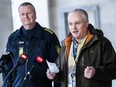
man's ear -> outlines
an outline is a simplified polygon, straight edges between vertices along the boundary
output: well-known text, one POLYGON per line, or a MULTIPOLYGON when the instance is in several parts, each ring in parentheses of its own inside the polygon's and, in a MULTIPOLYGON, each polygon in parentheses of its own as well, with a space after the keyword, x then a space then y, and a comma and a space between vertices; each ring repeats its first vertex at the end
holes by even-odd
POLYGON ((86 24, 87 28, 89 26, 89 22, 87 22, 86 24))

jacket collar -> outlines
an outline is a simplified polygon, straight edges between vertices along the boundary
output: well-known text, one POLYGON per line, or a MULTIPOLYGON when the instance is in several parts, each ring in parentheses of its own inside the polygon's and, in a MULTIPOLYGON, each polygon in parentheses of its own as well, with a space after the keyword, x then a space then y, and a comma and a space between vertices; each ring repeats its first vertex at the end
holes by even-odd
MULTIPOLYGON (((40 37, 42 37, 44 32, 44 28, 43 27, 39 25, 40 24, 36 22, 35 30, 33 34, 31 35, 34 37, 42 38, 40 37)), ((16 36, 20 37, 24 36, 23 29, 22 31, 23 27, 22 25, 21 28, 15 31, 18 31, 16 32, 16 36)))
MULTIPOLYGON (((69 53, 72 40, 72 36, 73 37, 71 33, 69 33, 69 35, 65 38, 64 43, 66 47, 66 55, 67 57, 66 58, 68 58, 69 53)), ((88 28, 89 32, 88 30, 87 37, 87 39, 85 43, 86 45, 94 36, 95 35, 96 36, 97 35, 96 31, 92 25, 90 24, 88 28)), ((102 35, 102 34, 103 33, 99 34, 102 35)), ((66 60, 67 60, 68 59, 66 59, 66 60)))

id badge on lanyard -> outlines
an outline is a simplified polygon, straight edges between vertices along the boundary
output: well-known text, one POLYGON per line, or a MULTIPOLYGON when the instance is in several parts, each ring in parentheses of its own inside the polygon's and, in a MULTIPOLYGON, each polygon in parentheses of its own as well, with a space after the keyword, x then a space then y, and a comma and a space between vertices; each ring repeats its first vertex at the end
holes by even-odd
POLYGON ((76 66, 74 66, 71 76, 72 78, 72 87, 76 87, 76 66))
POLYGON ((76 87, 76 82, 73 78, 72 81, 72 87, 76 87))

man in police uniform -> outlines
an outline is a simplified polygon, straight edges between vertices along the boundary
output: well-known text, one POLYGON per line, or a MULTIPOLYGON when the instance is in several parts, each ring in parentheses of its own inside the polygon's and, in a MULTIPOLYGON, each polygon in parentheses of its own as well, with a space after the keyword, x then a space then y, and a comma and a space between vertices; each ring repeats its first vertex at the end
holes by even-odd
MULTIPOLYGON (((8 39, 6 50, 13 53, 13 60, 6 66, 9 68, 2 73, 3 77, 4 80, 5 78, 12 67, 16 64, 18 59, 20 55, 25 53, 28 57, 28 61, 23 65, 18 67, 17 70, 17 71, 13 77, 12 87, 21 87, 24 81, 24 77, 26 76, 28 71, 30 71, 35 64, 36 64, 36 67, 34 67, 31 73, 31 76, 28 81, 23 87, 52 87, 52 81, 47 78, 46 76, 46 72, 48 67, 46 62, 45 60, 47 60, 51 62, 54 62, 56 59, 57 58, 60 47, 59 41, 57 37, 53 31, 49 29, 43 27, 36 22, 36 12, 34 7, 31 3, 27 2, 25 2, 21 4, 18 9, 21 22, 22 22, 22 26, 17 30, 10 35, 8 39), (37 58, 35 57, 39 56, 44 60, 43 63, 42 64, 36 63, 35 58, 37 58)), ((6 83, 5 81, 3 87, 7 87, 5 86, 9 83, 6 83)))

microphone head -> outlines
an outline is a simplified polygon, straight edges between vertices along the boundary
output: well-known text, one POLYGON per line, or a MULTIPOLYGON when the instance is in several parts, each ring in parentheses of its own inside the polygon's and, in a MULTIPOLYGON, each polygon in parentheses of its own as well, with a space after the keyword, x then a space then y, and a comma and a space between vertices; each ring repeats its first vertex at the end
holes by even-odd
POLYGON ((8 63, 12 60, 13 56, 13 53, 11 52, 6 52, 1 56, 0 61, 0 62, 4 62, 4 64, 8 63))
POLYGON ((45 61, 44 60, 42 57, 38 56, 37 55, 35 62, 37 62, 37 64, 41 64, 45 61))
POLYGON ((21 54, 18 61, 19 64, 22 65, 25 63, 28 58, 29 57, 25 54, 21 54))

